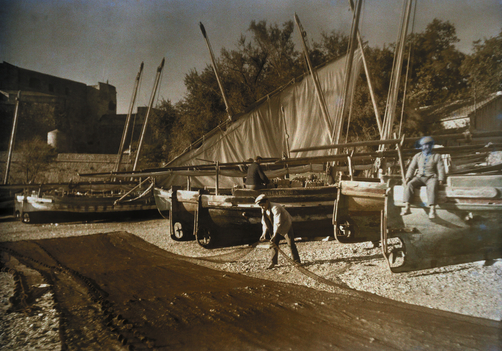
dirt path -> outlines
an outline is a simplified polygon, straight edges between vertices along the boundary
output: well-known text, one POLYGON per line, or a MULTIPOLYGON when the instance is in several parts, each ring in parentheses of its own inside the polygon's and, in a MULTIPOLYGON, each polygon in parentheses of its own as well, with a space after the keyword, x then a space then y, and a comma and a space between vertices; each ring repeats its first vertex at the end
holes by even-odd
POLYGON ((353 290, 342 285, 330 293, 290 284, 281 283, 215 270, 188 262, 182 257, 167 252, 126 231, 64 238, 0 243, 4 251, 1 259, 8 265, 30 267, 39 272, 51 286, 62 319, 60 328, 61 342, 71 350, 86 349, 230 350, 356 350, 361 349, 384 350, 394 349, 401 350, 502 350, 502 323, 405 304, 367 293, 353 290))

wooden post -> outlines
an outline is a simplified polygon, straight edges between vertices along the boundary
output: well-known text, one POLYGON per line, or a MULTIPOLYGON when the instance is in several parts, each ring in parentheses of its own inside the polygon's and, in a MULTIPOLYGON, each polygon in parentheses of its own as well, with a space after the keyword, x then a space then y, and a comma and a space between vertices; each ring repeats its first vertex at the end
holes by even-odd
POLYGON ((352 164, 352 155, 354 154, 354 150, 353 149, 351 153, 348 157, 347 155, 347 164, 351 181, 355 180, 354 179, 352 164))

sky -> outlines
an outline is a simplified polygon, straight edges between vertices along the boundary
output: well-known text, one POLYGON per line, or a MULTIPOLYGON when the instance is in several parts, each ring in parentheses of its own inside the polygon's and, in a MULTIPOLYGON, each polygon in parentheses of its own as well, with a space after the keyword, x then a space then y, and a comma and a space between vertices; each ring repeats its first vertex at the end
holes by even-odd
MULTIPOLYGON (((348 0, 105 0, 0 0, 0 60, 24 68, 91 85, 106 81, 117 88, 117 113, 128 113, 134 82, 142 61, 145 66, 136 105, 147 106, 150 100, 157 69, 164 57, 166 61, 157 100, 164 99, 176 102, 185 96, 184 76, 192 70, 201 71, 212 62, 198 23, 203 23, 215 55, 219 56, 221 48, 234 49, 241 35, 251 38, 247 30, 252 20, 281 25, 297 13, 309 39, 319 41, 322 32, 340 31, 349 34, 351 25, 351 14, 348 0)), ((471 51, 473 41, 497 36, 502 29, 502 0, 418 0, 413 32, 422 32, 434 18, 454 23, 460 41, 456 47, 467 54, 471 51)), ((404 0, 364 0, 362 7, 360 32, 369 45, 381 47, 396 41, 404 0)), ((302 49, 296 29, 294 35, 298 50, 302 49)))

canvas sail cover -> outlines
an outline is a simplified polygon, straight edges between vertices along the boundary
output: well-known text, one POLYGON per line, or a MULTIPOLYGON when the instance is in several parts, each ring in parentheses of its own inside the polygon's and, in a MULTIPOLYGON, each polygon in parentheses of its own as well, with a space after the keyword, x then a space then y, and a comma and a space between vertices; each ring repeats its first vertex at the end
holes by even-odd
MULTIPOLYGON (((259 155, 264 158, 299 157, 321 156, 330 154, 331 150, 322 150, 294 153, 290 154, 290 150, 322 145, 333 144, 331 139, 333 131, 329 129, 321 108, 312 77, 306 74, 301 81, 289 85, 268 96, 249 112, 237 117, 227 126, 226 130, 215 130, 205 137, 201 145, 180 155, 167 166, 169 167, 208 164, 207 160, 221 163, 242 162, 259 155)), ((320 87, 323 92, 331 121, 331 125, 335 125, 336 118, 344 97, 344 82, 345 56, 322 67, 317 70, 320 87)), ((158 185, 166 188, 175 185, 186 185, 186 176, 172 174, 156 180, 158 185)), ((243 184, 243 175, 235 172, 231 176, 220 174, 219 187, 230 187, 243 184)), ((361 66, 361 54, 358 49, 355 54, 348 97, 352 97, 356 80, 361 66)), ((213 187, 215 183, 215 175, 202 175, 191 178, 191 186, 196 187, 213 187)), ((275 174, 265 172, 271 177, 275 174)))

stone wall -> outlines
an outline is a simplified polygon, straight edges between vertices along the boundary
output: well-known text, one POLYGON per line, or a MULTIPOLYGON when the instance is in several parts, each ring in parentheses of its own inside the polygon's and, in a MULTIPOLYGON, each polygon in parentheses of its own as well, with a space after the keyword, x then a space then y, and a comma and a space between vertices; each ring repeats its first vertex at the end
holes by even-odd
MULTIPOLYGON (((56 128, 65 133, 71 143, 65 152, 93 153, 107 152, 100 149, 99 136, 99 120, 104 115, 116 115, 116 88, 108 83, 99 83, 93 86, 87 86, 86 84, 22 68, 3 62, 0 66, 0 111, 0 145, 5 151, 10 135, 14 114, 15 102, 14 98, 20 90, 22 94, 20 106, 18 136, 17 140, 24 140, 39 134, 40 138, 45 138, 47 132, 56 128), (48 118, 52 121, 52 125, 45 130, 41 128, 23 129, 21 124, 31 118, 36 119, 48 118), (53 106, 50 116, 45 116, 47 109, 36 105, 53 106), (42 95, 47 101, 47 97, 54 97, 54 102, 39 102, 42 95), (38 93, 40 95, 35 98, 34 93, 38 93)), ((120 136, 123 130, 119 129, 116 133, 120 136)))

